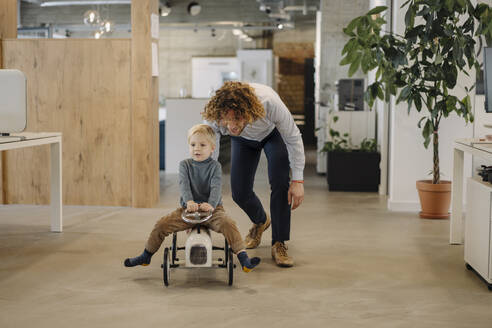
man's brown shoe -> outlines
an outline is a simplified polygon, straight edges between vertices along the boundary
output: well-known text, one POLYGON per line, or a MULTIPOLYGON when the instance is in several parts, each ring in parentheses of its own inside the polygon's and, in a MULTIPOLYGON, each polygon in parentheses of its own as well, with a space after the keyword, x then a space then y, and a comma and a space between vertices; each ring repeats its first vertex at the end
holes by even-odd
POLYGON ((261 237, 263 232, 270 226, 270 222, 271 222, 269 215, 266 215, 266 219, 265 223, 261 224, 253 224, 252 229, 251 227, 248 234, 245 238, 245 244, 247 249, 250 249, 258 247, 261 241, 261 237))
POLYGON ((287 247, 284 243, 280 242, 275 242, 273 246, 272 247, 272 256, 278 266, 285 267, 292 267, 294 263, 292 258, 288 256, 287 251, 287 247))

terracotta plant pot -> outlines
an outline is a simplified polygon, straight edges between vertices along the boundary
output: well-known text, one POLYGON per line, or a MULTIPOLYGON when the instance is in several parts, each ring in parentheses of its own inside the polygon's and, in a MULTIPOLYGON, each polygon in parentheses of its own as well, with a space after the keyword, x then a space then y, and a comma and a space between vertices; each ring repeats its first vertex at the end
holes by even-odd
POLYGON ((419 180, 416 184, 419 195, 422 210, 419 214, 421 218, 434 219, 448 219, 450 215, 449 210, 451 198, 451 181, 442 181, 438 184, 432 184, 432 180, 419 180))

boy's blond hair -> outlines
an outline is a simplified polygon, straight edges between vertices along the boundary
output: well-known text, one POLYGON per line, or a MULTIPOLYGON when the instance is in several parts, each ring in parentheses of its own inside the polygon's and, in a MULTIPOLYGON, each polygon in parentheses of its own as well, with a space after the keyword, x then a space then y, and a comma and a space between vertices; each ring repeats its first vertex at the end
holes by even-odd
POLYGON ((198 124, 191 127, 188 131, 188 143, 190 142, 190 138, 194 135, 196 134, 200 134, 206 137, 206 138, 210 143, 211 145, 215 147, 216 143, 216 138, 214 130, 209 125, 205 124, 198 124))

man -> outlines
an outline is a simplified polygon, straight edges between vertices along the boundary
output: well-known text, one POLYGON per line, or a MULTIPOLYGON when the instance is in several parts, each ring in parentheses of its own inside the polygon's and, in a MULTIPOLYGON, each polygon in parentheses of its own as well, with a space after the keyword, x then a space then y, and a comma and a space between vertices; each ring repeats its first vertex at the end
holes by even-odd
MULTIPOLYGON (((233 199, 246 213, 254 224, 245 238, 246 248, 255 248, 260 244, 262 234, 272 223, 272 256, 278 266, 293 267, 293 259, 287 253, 285 242, 290 239, 290 229, 291 209, 297 208, 302 202, 304 197, 303 174, 305 159, 301 135, 289 111, 276 92, 268 86, 254 83, 226 82, 209 101, 202 114, 207 123, 215 129, 218 145, 222 134, 231 136, 231 186, 233 199), (271 188, 270 217, 265 211, 260 201, 253 190, 254 179, 262 148, 267 156, 269 181, 271 188)), ((218 146, 212 158, 218 159, 218 146)))

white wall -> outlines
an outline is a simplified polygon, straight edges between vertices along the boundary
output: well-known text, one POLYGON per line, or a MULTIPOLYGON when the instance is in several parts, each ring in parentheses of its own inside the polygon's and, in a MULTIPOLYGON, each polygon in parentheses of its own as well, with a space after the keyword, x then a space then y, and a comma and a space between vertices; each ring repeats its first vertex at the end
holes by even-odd
POLYGON ((226 80, 241 80, 241 63, 239 59, 235 57, 193 57, 191 61, 192 71, 192 98, 208 98, 213 95, 215 91, 221 87, 226 80))
POLYGON ((188 148, 187 137, 187 132, 192 126, 203 122, 203 120, 200 113, 202 112, 208 100, 209 99, 168 99, 166 103, 166 117, 165 140, 165 161, 166 173, 178 173, 179 163, 182 160, 190 157, 188 148))
MULTIPOLYGON (((429 145, 429 149, 424 149, 421 131, 416 125, 422 116, 416 110, 412 110, 410 115, 407 115, 407 105, 403 103, 392 107, 390 127, 391 132, 390 139, 390 164, 388 209, 398 211, 420 211, 420 205, 415 184, 417 180, 430 179, 429 173, 433 168, 432 155, 432 145, 429 145)), ((454 140, 460 138, 469 138, 473 136, 473 124, 466 125, 464 119, 453 114, 441 121, 439 135, 440 170, 444 174, 443 179, 452 180, 453 164, 453 154, 452 145, 454 140)), ((394 14, 394 26, 396 33, 402 34, 404 30, 404 21, 405 9, 399 9, 404 0, 393 0, 394 14)), ((462 74, 458 77, 458 83, 453 93, 461 98, 465 95, 463 86, 471 86, 475 78, 474 70, 470 71, 471 79, 462 74)), ((465 157, 465 179, 471 175, 471 157, 465 157)))
MULTIPOLYGON (((325 125, 326 115, 326 110, 333 108, 332 100, 333 95, 336 91, 335 82, 342 78, 348 78, 348 65, 344 66, 339 65, 342 58, 341 52, 349 37, 343 33, 343 28, 347 26, 351 20, 366 13, 369 9, 369 1, 350 0, 340 1, 321 0, 320 12, 317 17, 316 46, 316 65, 317 73, 316 82, 320 81, 316 87, 316 127, 320 128, 325 125)), ((325 153, 318 153, 317 166, 317 173, 326 173, 326 157, 325 153)), ((318 140, 318 149, 322 148, 327 134, 325 130, 320 130, 316 133, 318 140)), ((367 125, 374 121, 374 111, 368 117, 369 121, 364 124, 361 128, 365 129, 367 125)), ((366 77, 360 70, 352 78, 366 78, 366 77)), ((374 134, 365 136, 374 138, 374 134)), ((367 87, 367 79, 364 82, 367 87)))
POLYGON ((236 50, 238 46, 238 41, 230 30, 222 30, 218 31, 216 36, 212 37, 210 31, 206 30, 198 30, 195 33, 193 30, 165 29, 161 28, 159 38, 159 97, 174 98, 180 97, 180 89, 184 88, 188 91, 188 96, 191 96, 192 84, 192 65, 191 58, 202 56, 220 56, 225 57, 232 56, 236 56, 236 50))
POLYGON ((241 63, 241 71, 242 81, 247 82, 264 84, 273 88, 273 76, 274 72, 273 65, 273 51, 270 49, 261 49, 257 50, 237 50, 237 57, 241 63))

